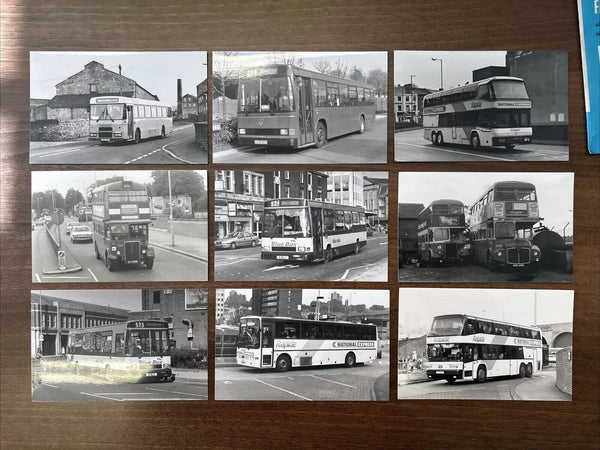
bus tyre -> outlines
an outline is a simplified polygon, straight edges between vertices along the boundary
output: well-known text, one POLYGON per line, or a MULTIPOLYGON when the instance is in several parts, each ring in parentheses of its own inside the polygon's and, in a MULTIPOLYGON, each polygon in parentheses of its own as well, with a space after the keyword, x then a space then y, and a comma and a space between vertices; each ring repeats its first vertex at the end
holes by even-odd
POLYGON ((513 150, 515 146, 514 144, 509 144, 511 145, 506 145, 505 148, 507 151, 511 151, 513 150))
POLYGON ((478 383, 482 383, 485 382, 487 375, 487 371, 484 365, 478 367, 476 375, 476 380, 478 383))
POLYGON ((101 260, 101 257, 97 247, 97 246, 96 242, 94 245, 96 254, 96 258, 99 260, 101 260))
POLYGON ((481 146, 480 138, 478 134, 477 133, 473 133, 471 136, 471 145, 474 150, 480 150, 481 146))
POLYGON ((358 240, 357 240, 355 244, 355 249, 354 253, 357 254, 360 252, 360 244, 358 240))
POLYGON ((105 264, 107 269, 111 272, 115 270, 115 265, 116 263, 107 256, 109 255, 106 255, 105 264))
POLYGON ((444 144, 444 140, 442 132, 440 131, 438 134, 438 145, 440 145, 440 146, 444 144))
POLYGON ((236 248, 236 244, 235 243, 231 243, 230 245, 230 249, 233 250, 237 249, 236 248))
POLYGON ((533 374, 533 367, 531 363, 530 362, 527 366, 526 375, 527 378, 531 378, 533 374))
POLYGON ((145 264, 146 269, 148 269, 148 270, 152 269, 154 263, 154 259, 153 257, 151 258, 147 258, 145 264))
POLYGON ((162 126, 161 133, 161 139, 164 139, 166 135, 165 128, 166 127, 162 126))
POLYGON ((433 145, 437 145, 437 134, 434 132, 432 132, 431 136, 431 140, 433 144, 433 145))
POLYGON ((327 139, 327 133, 326 128, 323 122, 318 122, 316 130, 316 147, 319 148, 323 146, 326 143, 327 139))
POLYGON ((329 245, 324 251, 323 256, 323 260, 324 264, 328 264, 332 259, 331 248, 329 245))
POLYGON ((363 134, 364 133, 366 128, 365 125, 365 120, 364 116, 360 116, 359 123, 359 134, 363 134))
POLYGON ((134 140, 136 144, 140 143, 141 139, 141 134, 139 128, 137 130, 136 128, 134 140))
POLYGON ((456 382, 456 378, 452 377, 448 377, 447 379, 446 377, 446 381, 450 384, 454 384, 456 382))
POLYGON ((345 366, 348 367, 353 367, 356 363, 356 359, 355 354, 351 352, 352 353, 348 353, 345 358, 345 366))
POLYGON ((525 377, 527 373, 527 369, 525 365, 526 364, 521 364, 519 368, 519 376, 520 378, 524 378, 525 377))
POLYGON ((282 372, 284 372, 290 369, 291 365, 291 359, 286 355, 282 355, 277 359, 276 363, 276 367, 277 371, 282 372))
POLYGON ((490 252, 487 253, 486 262, 486 267, 492 272, 496 271, 497 266, 490 252))

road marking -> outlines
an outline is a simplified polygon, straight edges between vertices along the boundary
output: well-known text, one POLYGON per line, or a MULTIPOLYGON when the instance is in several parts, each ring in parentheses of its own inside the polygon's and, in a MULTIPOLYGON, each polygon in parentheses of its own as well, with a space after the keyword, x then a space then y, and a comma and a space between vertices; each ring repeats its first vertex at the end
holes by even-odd
POLYGON ((54 388, 58 388, 58 386, 53 385, 46 383, 41 383, 42 385, 54 388))
POLYGON ((41 283, 42 282, 39 275, 36 273, 35 272, 35 276, 38 283, 41 283))
POLYGON ((60 155, 73 152, 78 151, 82 149, 81 147, 77 148, 63 151, 59 151, 51 153, 36 157, 40 159, 58 155, 60 155))
POLYGON ((98 282, 99 281, 91 269, 92 268, 88 268, 89 273, 90 273, 96 282, 98 282))
POLYGON ((388 245, 388 241, 384 242, 378 244, 380 245, 388 245))
POLYGON ((145 388, 152 391, 165 392, 167 392, 173 394, 189 395, 190 396, 203 397, 207 398, 208 397, 207 395, 188 393, 175 391, 171 391, 163 389, 151 388, 145 388))
POLYGON ((219 266, 224 266, 236 264, 240 262, 246 261, 249 260, 258 260, 258 258, 243 258, 241 259, 232 261, 234 262, 224 263, 220 263, 214 262, 219 266))
POLYGON ((41 278, 56 279, 87 279, 90 277, 83 276, 85 277, 75 276, 44 276, 41 278))
MULTIPOLYGON (((401 145, 405 145, 424 148, 429 150, 433 150, 445 152, 465 155, 473 157, 477 157, 502 161, 515 161, 515 159, 510 159, 495 157, 487 155, 481 155, 453 150, 438 148, 432 148, 432 146, 428 146, 416 144, 404 143, 400 143, 401 145)), ((401 163, 404 160, 400 160, 401 163)))
POLYGON ((117 399, 109 397, 108 397, 94 393, 79 392, 81 393, 79 394, 85 395, 101 398, 113 401, 124 401, 124 399, 117 399))
POLYGON ((346 270, 343 275, 339 280, 335 280, 337 281, 340 281, 345 280, 349 273, 350 269, 346 269, 346 270))
POLYGON ((334 381, 324 378, 314 375, 309 375, 312 377, 320 380, 327 381, 331 383, 337 384, 348 387, 356 389, 359 387, 346 384, 340 382, 334 381))
POLYGON ((288 269, 299 268, 300 266, 301 265, 297 265, 285 264, 287 265, 278 266, 274 266, 263 270, 263 272, 275 270, 284 269, 288 269))
POLYGON ((348 268, 344 273, 342 277, 334 281, 344 281, 347 277, 350 271, 351 270, 358 269, 362 269, 370 267, 375 265, 377 264, 368 264, 366 265, 348 268))
POLYGON ((255 378, 252 378, 252 380, 259 382, 274 388, 285 392, 303 399, 308 401, 312 401, 310 398, 304 397, 300 395, 290 391, 271 384, 255 378))
POLYGON ((178 397, 157 397, 155 398, 139 398, 121 399, 117 401, 172 401, 190 401, 189 399, 178 397))
POLYGON ((124 163, 125 164, 130 164, 140 160, 149 156, 153 154, 162 150, 162 148, 158 148, 146 154, 140 156, 124 163))
POLYGON ((161 249, 186 258, 191 259, 197 262, 199 261, 204 264, 208 264, 207 258, 201 255, 197 255, 181 250, 176 251, 168 248, 168 244, 160 244, 150 241, 150 245, 151 244, 161 249))
POLYGON ((177 160, 188 164, 195 164, 194 162, 188 161, 184 159, 177 156, 167 149, 166 147, 173 144, 189 139, 194 138, 194 136, 189 136, 187 137, 179 140, 166 144, 162 147, 162 150, 166 152, 168 155, 177 160))

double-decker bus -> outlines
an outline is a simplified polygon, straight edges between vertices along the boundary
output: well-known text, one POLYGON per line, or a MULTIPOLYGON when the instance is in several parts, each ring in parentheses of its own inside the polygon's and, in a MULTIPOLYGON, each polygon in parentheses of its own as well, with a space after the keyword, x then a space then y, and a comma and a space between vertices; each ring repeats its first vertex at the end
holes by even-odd
POLYGON ((418 222, 418 233, 419 261, 420 265, 431 265, 448 261, 465 262, 469 255, 470 245, 468 244, 467 233, 465 226, 465 206, 461 201, 445 199, 434 201, 419 213, 418 222))
POLYGON ((533 326, 524 326, 466 315, 454 314, 434 317, 430 332, 426 335, 427 354, 426 373, 429 379, 444 379, 451 383, 457 380, 474 380, 481 383, 490 377, 508 376, 531 377, 533 373, 542 370, 542 338, 540 328, 533 326))
POLYGON ((363 133, 374 120, 376 107, 373 86, 367 83, 345 79, 299 68, 289 65, 269 65, 248 69, 240 75, 238 90, 238 139, 241 144, 300 148, 314 145, 321 148, 328 139, 355 132, 363 133))
POLYGON ((107 377, 118 374, 132 380, 145 381, 174 381, 175 377, 171 369, 171 359, 169 345, 169 333, 168 322, 161 320, 138 320, 70 330, 67 351, 67 360, 75 369, 78 373, 83 369, 102 371, 107 377))
POLYGON ((535 270, 539 268, 542 256, 539 247, 533 244, 531 240, 533 236, 533 226, 542 219, 539 214, 538 202, 535 185, 526 182, 514 181, 504 181, 493 184, 470 208, 469 230, 472 255, 475 261, 486 266, 492 271, 499 267, 505 267, 535 270))
POLYGON ((104 143, 119 141, 133 141, 138 144, 142 139, 159 136, 163 138, 173 131, 173 121, 172 112, 170 107, 157 101, 144 99, 118 96, 91 97, 90 105, 89 140, 104 143))
POLYGON ((148 269, 152 269, 154 262, 154 249, 149 246, 149 225, 151 221, 149 200, 146 188, 143 184, 129 181, 118 181, 100 186, 93 190, 91 202, 92 206, 93 240, 96 257, 103 260, 109 271, 113 271, 118 264, 142 264, 148 269))
POLYGON ((267 259, 329 262, 336 256, 346 253, 358 253, 367 242, 366 219, 364 208, 360 207, 329 203, 305 199, 289 198, 284 198, 265 201, 264 212, 261 259, 267 259))
POLYGON ((532 131, 530 120, 531 103, 523 80, 519 78, 503 76, 496 76, 451 89, 432 93, 425 96, 423 114, 424 137, 435 145, 446 143, 471 145, 476 151, 482 147, 503 146, 510 150, 517 144, 531 143, 532 131))
POLYGON ((246 316, 241 318, 237 343, 237 364, 260 369, 274 368, 280 371, 286 371, 292 367, 300 367, 343 364, 348 367, 376 359, 381 356, 378 352, 378 335, 376 325, 345 322, 324 321, 279 317, 246 316))

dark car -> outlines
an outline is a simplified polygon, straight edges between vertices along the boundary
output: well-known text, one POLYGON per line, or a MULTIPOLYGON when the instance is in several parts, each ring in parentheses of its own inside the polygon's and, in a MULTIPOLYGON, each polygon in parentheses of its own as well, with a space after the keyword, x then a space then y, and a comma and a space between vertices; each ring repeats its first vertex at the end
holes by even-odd
POLYGON ((215 240, 215 249, 234 249, 238 247, 248 246, 255 247, 259 242, 259 238, 249 232, 241 231, 231 233, 220 239, 215 240))

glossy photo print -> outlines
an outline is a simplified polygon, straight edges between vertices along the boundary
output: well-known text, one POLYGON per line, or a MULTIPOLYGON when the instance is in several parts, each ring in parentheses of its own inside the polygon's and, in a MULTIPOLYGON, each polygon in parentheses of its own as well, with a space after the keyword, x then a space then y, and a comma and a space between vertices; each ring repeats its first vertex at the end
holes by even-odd
POLYGON ((569 122, 568 105, 568 59, 566 51, 537 50, 533 51, 394 51, 394 127, 395 161, 404 162, 478 161, 482 162, 505 161, 565 161, 569 160, 568 129, 569 122))
POLYGON ((206 164, 208 160, 207 105, 206 87, 207 71, 207 55, 205 51, 183 52, 98 52, 30 51, 30 164, 206 164))
POLYGON ((433 399, 446 400, 510 400, 533 401, 572 401, 573 341, 573 312, 574 292, 570 290, 460 289, 400 288, 399 293, 398 351, 398 399, 405 400, 433 399))
POLYGON ((525 173, 515 172, 399 172, 398 234, 399 262, 398 281, 409 282, 537 282, 568 283, 573 282, 573 199, 574 173, 546 172, 525 173))
POLYGON ((31 368, 32 400, 36 402, 57 401, 85 402, 90 401, 152 401, 207 400, 208 346, 208 291, 200 289, 145 289, 137 290, 31 290, 31 368))
POLYGON ((387 52, 245 52, 221 51, 213 53, 213 162, 218 163, 387 163, 387 52))
POLYGON ((142 171, 32 171, 31 223, 32 279, 33 283, 153 281, 208 281, 208 226, 207 171, 178 170, 168 171, 164 170, 142 171))
POLYGON ((215 400, 314 401, 387 401, 389 396, 390 321, 389 290, 305 289, 265 288, 255 289, 216 289, 215 370, 215 400))

